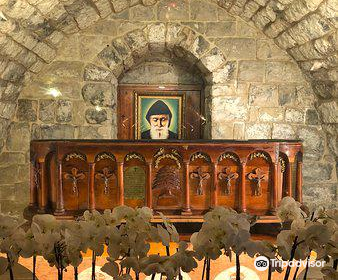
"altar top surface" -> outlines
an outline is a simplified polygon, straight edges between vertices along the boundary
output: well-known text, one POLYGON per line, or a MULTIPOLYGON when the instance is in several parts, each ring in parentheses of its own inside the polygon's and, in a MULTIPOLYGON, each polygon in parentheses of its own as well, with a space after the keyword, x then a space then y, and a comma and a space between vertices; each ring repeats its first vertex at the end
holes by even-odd
POLYGON ((42 140, 41 139, 37 140, 32 140, 31 143, 38 142, 53 142, 62 143, 66 142, 79 143, 77 142, 86 143, 110 143, 121 144, 126 143, 131 144, 142 144, 146 143, 151 144, 193 144, 202 144, 204 145, 209 143, 216 144, 229 144, 233 143, 244 144, 267 143, 302 143, 302 140, 277 139, 262 139, 240 140, 218 139, 210 139, 188 140, 129 140, 107 139, 46 139, 42 140))

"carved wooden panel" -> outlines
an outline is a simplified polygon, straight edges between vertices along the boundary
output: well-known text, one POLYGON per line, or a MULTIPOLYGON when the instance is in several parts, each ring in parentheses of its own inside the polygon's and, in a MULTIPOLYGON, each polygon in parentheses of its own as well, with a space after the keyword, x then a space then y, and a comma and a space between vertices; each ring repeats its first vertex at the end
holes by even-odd
POLYGON ((138 153, 133 152, 126 155, 124 162, 124 204, 131 207, 141 207, 146 206, 146 186, 147 182, 146 178, 147 174, 146 173, 145 160, 143 156, 138 153))
POLYGON ((236 154, 229 152, 225 152, 218 158, 217 179, 218 192, 217 195, 218 201, 218 205, 232 207, 230 208, 238 209, 240 182, 240 175, 239 177, 241 171, 240 166, 240 162, 239 158, 236 154))
POLYGON ((271 182, 273 174, 272 169, 272 165, 271 161, 269 157, 266 153, 260 152, 254 152, 249 156, 245 171, 246 177, 246 193, 247 207, 248 211, 254 210, 258 213, 266 213, 270 208, 271 199, 272 193, 271 191, 272 187, 272 182, 271 182))
POLYGON ((104 152, 97 155, 95 159, 95 198, 96 204, 97 209, 111 209, 118 205, 118 196, 117 177, 117 173, 116 160, 114 155, 108 152, 104 152))
POLYGON ((212 178, 212 174, 211 161, 209 155, 204 153, 198 152, 192 155, 190 159, 189 176, 190 195, 191 207, 192 210, 208 210, 211 205, 211 198, 212 178))
POLYGON ((62 180, 63 192, 64 196, 71 198, 65 201, 65 208, 72 210, 79 210, 88 208, 88 173, 89 169, 86 156, 83 153, 73 152, 66 155, 63 160, 62 167, 62 180))

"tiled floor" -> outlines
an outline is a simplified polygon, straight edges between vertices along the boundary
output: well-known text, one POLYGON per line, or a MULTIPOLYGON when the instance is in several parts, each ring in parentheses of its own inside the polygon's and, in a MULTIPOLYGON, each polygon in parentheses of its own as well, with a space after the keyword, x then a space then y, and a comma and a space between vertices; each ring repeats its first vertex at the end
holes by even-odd
MULTIPOLYGON (((231 263, 228 257, 223 256, 215 261, 211 261, 211 273, 212 271, 211 280, 234 280, 235 278, 231 277, 231 273, 225 272, 221 275, 218 275, 223 271, 235 266, 234 259, 231 263)), ((254 260, 243 254, 240 259, 243 270, 243 280, 267 280, 267 272, 258 272, 254 266, 254 260)), ((57 280, 57 272, 55 268, 49 266, 47 262, 42 259, 42 257, 38 257, 37 264, 37 276, 39 280, 57 280)), ((32 268, 32 259, 20 259, 19 263, 26 268, 15 269, 15 280, 31 280, 32 276, 29 272, 32 268)), ((91 266, 90 252, 84 256, 84 260, 79 269, 80 277, 82 272, 87 275, 78 279, 80 280, 91 280, 88 276, 88 270, 91 266)), ((201 280, 203 266, 203 262, 200 262, 198 268, 189 274, 190 279, 195 280, 201 280)), ((159 253, 164 254, 165 252, 163 246, 156 244, 152 244, 151 251, 150 253, 154 254, 159 253)), ((68 268, 64 275, 64 280, 69 280, 74 279, 73 272, 74 274, 73 268, 68 268)), ((282 280, 285 274, 274 273, 272 279, 273 280, 282 280)), ((105 262, 105 257, 100 257, 97 261, 97 266, 102 266, 105 262)), ((98 272, 97 276, 97 280, 109 280, 98 272)), ((0 279, 8 280, 8 276, 0 276, 0 279)), ((142 280, 146 279, 145 278, 144 274, 141 279, 142 280)), ((313 278, 312 277, 308 279, 318 279, 317 277, 313 278)))

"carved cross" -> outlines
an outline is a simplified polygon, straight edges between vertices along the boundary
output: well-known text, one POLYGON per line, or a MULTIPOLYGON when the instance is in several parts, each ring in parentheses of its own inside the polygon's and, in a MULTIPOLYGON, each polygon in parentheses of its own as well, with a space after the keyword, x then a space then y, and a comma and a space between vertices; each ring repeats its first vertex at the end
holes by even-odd
POLYGON ((85 178, 85 174, 83 173, 77 173, 80 171, 75 167, 71 169, 71 173, 66 173, 64 176, 65 179, 70 180, 72 181, 73 185, 73 193, 77 195, 75 196, 78 196, 78 189, 77 184, 78 180, 83 180, 85 178))
POLYGON ((231 180, 234 180, 238 178, 239 177, 238 173, 234 172, 231 172, 231 168, 229 167, 227 167, 223 169, 223 171, 218 174, 218 176, 219 180, 227 182, 226 183, 225 194, 228 195, 231 193, 231 180))
POLYGON ((261 194, 261 182, 267 180, 267 174, 265 174, 260 168, 256 168, 248 174, 248 179, 252 181, 256 184, 255 188, 253 190, 253 195, 256 196, 260 196, 261 194))
POLYGON ((95 175, 96 179, 103 179, 105 185, 104 189, 104 193, 106 196, 109 192, 109 186, 108 184, 110 179, 114 178, 115 176, 116 175, 112 172, 111 174, 109 168, 106 167, 102 169, 102 172, 97 172, 95 175))
POLYGON ((202 171, 201 167, 197 167, 197 169, 193 172, 191 172, 190 177, 192 179, 197 179, 198 181, 198 186, 196 190, 196 194, 199 195, 203 195, 203 182, 208 179, 210 178, 210 174, 206 172, 202 172, 202 171))

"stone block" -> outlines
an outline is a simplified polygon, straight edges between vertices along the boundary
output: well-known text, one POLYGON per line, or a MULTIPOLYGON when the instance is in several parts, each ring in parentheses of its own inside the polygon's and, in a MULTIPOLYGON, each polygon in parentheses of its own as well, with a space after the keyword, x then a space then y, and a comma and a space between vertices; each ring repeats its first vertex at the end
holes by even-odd
POLYGON ((104 68, 97 66, 93 64, 89 64, 85 67, 84 74, 84 80, 86 81, 109 82, 113 79, 113 75, 112 72, 104 68))
POLYGON ((190 32, 190 29, 186 27, 184 29, 181 25, 173 23, 169 23, 167 27, 166 40, 166 44, 168 48, 171 48, 186 38, 187 31, 188 32, 190 32))
POLYGON ((226 83, 235 79, 236 75, 237 63, 234 61, 230 61, 225 64, 225 65, 211 73, 211 75, 207 77, 208 82, 211 82, 215 84, 219 84, 226 83))
POLYGON ((32 122, 36 121, 37 119, 37 114, 38 102, 35 100, 23 99, 19 99, 18 102, 18 107, 17 111, 16 116, 19 121, 32 122))
POLYGON ((103 137, 103 135, 99 133, 99 129, 98 127, 88 126, 82 126, 80 127, 79 128, 79 138, 82 139, 102 139, 103 137))
POLYGON ((210 4, 206 4, 205 1, 197 0, 191 0, 190 3, 190 18, 191 20, 204 21, 208 21, 211 19, 217 19, 218 17, 218 8, 216 5, 210 4))
POLYGON ((333 171, 333 165, 331 164, 315 162, 308 162, 310 163, 305 162, 303 168, 303 177, 305 181, 312 182, 319 182, 330 181, 332 177, 333 171))
MULTIPOLYGON (((17 182, 18 172, 18 167, 15 165, 9 165, 5 167, 0 167, 0 175, 1 173, 0 180, 0 184, 12 184, 16 182, 17 182)), ((3 190, 1 192, 3 195, 3 190)))
POLYGON ((22 79, 25 72, 25 68, 22 66, 18 64, 11 61, 10 61, 5 69, 0 76, 0 78, 6 81, 15 82, 13 83, 18 82, 22 79))
POLYGON ((91 25, 99 19, 100 17, 95 8, 89 2, 83 1, 79 1, 79 0, 64 6, 68 13, 73 16, 78 25, 79 29, 83 29, 91 25))
POLYGON ((210 45, 210 43, 209 42, 205 40, 203 36, 197 36, 195 40, 191 46, 190 49, 192 53, 195 57, 199 58, 209 49, 210 45))
POLYGON ((48 63, 52 62, 53 60, 56 56, 56 50, 50 47, 50 46, 43 42, 39 42, 33 49, 33 52, 37 54, 42 60, 48 63))
POLYGON ((29 150, 30 140, 30 129, 28 123, 12 123, 10 127, 9 132, 7 138, 7 149, 10 151, 24 151, 24 152, 29 150))
POLYGON ((72 118, 72 102, 68 100, 57 100, 56 107, 56 112, 55 110, 56 116, 56 121, 62 123, 71 122, 72 118))
POLYGON ((321 159, 324 153, 325 141, 325 136, 324 132, 320 129, 313 127, 301 127, 301 129, 300 127, 296 133, 297 137, 297 138, 303 140, 304 153, 304 157, 310 160, 317 160, 321 159))
POLYGON ((105 109, 101 109, 99 110, 95 108, 89 108, 91 109, 87 109, 85 113, 85 117, 88 123, 91 124, 101 124, 107 120, 108 119, 107 112, 105 109))
POLYGON ((247 124, 246 127, 246 139, 270 139, 271 137, 271 125, 269 124, 247 124))
POLYGON ((305 120, 306 120, 305 123, 311 125, 319 125, 321 124, 317 110, 313 109, 309 109, 306 111, 305 120))
POLYGON ((292 62, 280 62, 274 61, 276 62, 267 62, 266 65, 266 81, 269 82, 298 82, 303 80, 304 79, 300 70, 296 64, 292 62))
POLYGON ((221 51, 217 48, 214 48, 211 50, 206 54, 202 57, 198 64, 201 67, 202 71, 209 73, 214 71, 218 69, 226 60, 225 57, 221 51))
POLYGON ((314 103, 314 97, 312 93, 312 88, 307 85, 295 85, 283 84, 279 86, 279 90, 278 103, 281 106, 289 105, 297 107, 305 108, 306 107, 313 107, 314 103))
POLYGON ((263 82, 265 73, 265 63, 266 62, 262 61, 253 60, 253 61, 239 61, 238 79, 243 81, 252 82, 263 82))
POLYGON ((267 60, 290 60, 290 58, 288 54, 283 50, 276 46, 274 42, 269 40, 258 40, 257 43, 257 57, 258 59, 267 60))
POLYGON ((247 118, 248 110, 245 98, 241 97, 221 96, 213 97, 211 103, 212 123, 230 122, 237 120, 237 121, 246 120, 247 118))
POLYGON ((13 116, 15 112, 16 106, 16 104, 15 103, 5 102, 1 102, 0 100, 0 117, 6 119, 12 119, 13 116))
POLYGON ((284 116, 284 109, 282 108, 263 108, 259 110, 259 120, 263 122, 278 122, 283 120, 284 116))
POLYGON ((75 128, 74 126, 63 124, 58 124, 54 125, 41 125, 40 130, 41 128, 41 139, 72 139, 74 138, 75 128))
POLYGON ((0 118, 0 139, 2 139, 6 138, 7 134, 7 130, 8 130, 10 124, 10 120, 6 119, 4 119, 0 118))
POLYGON ((291 125, 285 124, 279 124, 275 123, 274 125, 273 123, 272 134, 272 139, 291 139, 291 140, 296 138, 296 134, 294 129, 291 125))
POLYGON ((305 119, 305 112, 303 110, 295 109, 286 109, 285 115, 285 119, 287 122, 296 123, 304 123, 305 119))
POLYGON ((166 40, 166 25, 163 23, 158 23, 154 24, 151 24, 146 27, 145 31, 148 37, 148 41, 150 50, 153 51, 163 51, 164 49, 165 44, 166 40))
POLYGON ((8 82, 2 81, 0 81, 0 100, 2 101, 11 102, 15 102, 19 96, 22 88, 22 85, 19 85, 8 82))
POLYGON ((256 59, 256 41, 255 39, 243 38, 221 38, 215 40, 215 44, 222 50, 226 57, 230 60, 234 60, 238 59, 241 60, 245 60, 256 59))
POLYGON ((155 11, 154 7, 149 7, 140 5, 136 5, 138 6, 131 7, 129 11, 130 15, 130 20, 133 21, 151 21, 155 20, 155 11))
POLYGON ((112 72, 118 77, 122 72, 123 70, 123 61, 114 47, 110 46, 109 46, 104 49, 104 50, 100 52, 98 56, 105 66, 106 66, 113 71, 112 72))
POLYGON ((63 40, 62 44, 58 51, 57 58, 61 60, 67 61, 80 60, 80 47, 79 36, 78 36, 74 34, 74 35, 67 37, 67 40, 63 40))
POLYGON ((39 100, 39 120, 40 120, 47 123, 49 122, 53 122, 55 118, 55 114, 56 104, 55 100, 39 100))
POLYGON ((233 135, 233 139, 236 140, 244 140, 245 138, 245 123, 240 123, 236 122, 235 124, 234 122, 233 135))
POLYGON ((25 191, 25 194, 26 192, 28 196, 29 194, 29 189, 30 171, 30 165, 28 164, 22 164, 18 166, 18 181, 22 182, 26 182, 25 188, 26 186, 27 188, 26 190, 22 190, 20 191, 25 191))
POLYGON ((206 23, 204 22, 184 22, 180 23, 182 24, 189 27, 190 28, 194 31, 199 33, 204 34, 206 31, 206 23))
POLYGON ((211 131, 212 139, 233 139, 233 124, 229 123, 220 122, 218 123, 216 122, 212 124, 211 131))
POLYGON ((13 152, 4 152, 0 154, 0 166, 16 165, 25 163, 25 154, 21 153, 13 152))
POLYGON ((217 37, 234 36, 236 33, 236 22, 234 21, 230 21, 228 22, 207 22, 206 25, 206 30, 205 35, 208 37, 217 37))
POLYGON ((114 11, 117 13, 119 13, 124 10, 128 8, 130 4, 130 0, 111 0, 113 7, 114 11))
POLYGON ((237 36, 241 37, 250 38, 256 38, 258 34, 258 31, 256 27, 252 26, 247 23, 243 21, 237 21, 237 36))
POLYGON ((337 184, 331 183, 332 184, 319 182, 315 183, 311 182, 304 182, 303 189, 303 199, 307 204, 307 205, 313 209, 317 209, 320 206, 325 207, 325 209, 333 208, 337 207, 337 188, 338 188, 337 184))
POLYGON ((82 90, 82 94, 85 101, 90 102, 92 105, 97 106, 95 105, 102 106, 111 106, 112 104, 112 89, 110 84, 106 83, 88 83, 90 84, 85 84, 82 90))
POLYGON ((322 119, 323 122, 327 124, 332 123, 338 123, 338 106, 336 102, 335 101, 331 101, 331 102, 322 103, 318 108, 319 113, 320 112, 322 119))
POLYGON ((148 42, 144 33, 142 30, 136 30, 126 34, 124 38, 126 43, 132 51, 133 55, 134 58, 137 59, 143 57, 148 51, 148 42))
POLYGON ((274 107, 278 106, 277 102, 277 98, 278 92, 277 86, 267 85, 251 85, 249 89, 249 104, 251 105, 263 107, 274 107))

